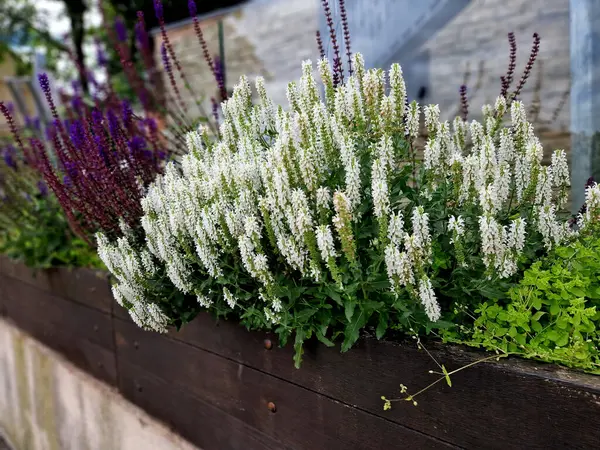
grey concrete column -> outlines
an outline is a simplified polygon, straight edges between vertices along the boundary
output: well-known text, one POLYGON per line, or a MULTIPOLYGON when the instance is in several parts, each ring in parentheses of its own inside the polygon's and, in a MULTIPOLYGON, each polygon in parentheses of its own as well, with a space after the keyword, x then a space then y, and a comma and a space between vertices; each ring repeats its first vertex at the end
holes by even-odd
POLYGON ((596 181, 600 181, 600 0, 570 0, 571 96, 572 176, 572 189, 573 211, 577 211, 585 199, 584 188, 586 181, 590 176, 594 176, 596 181))

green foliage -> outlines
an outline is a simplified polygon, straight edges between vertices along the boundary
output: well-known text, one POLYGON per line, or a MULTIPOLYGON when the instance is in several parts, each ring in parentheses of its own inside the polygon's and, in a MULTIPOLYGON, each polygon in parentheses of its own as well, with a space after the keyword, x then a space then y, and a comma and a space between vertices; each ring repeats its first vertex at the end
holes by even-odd
POLYGON ((27 206, 26 212, 30 220, 20 222, 19 226, 0 230, 0 253, 5 254, 12 259, 24 262, 27 266, 37 268, 46 268, 60 266, 87 267, 103 268, 102 264, 93 248, 80 238, 74 235, 56 200, 52 197, 45 197, 37 196, 22 200, 27 206))
POLYGON ((600 311, 596 311, 600 303, 600 239, 593 236, 586 236, 569 245, 557 248, 549 257, 533 264, 525 273, 519 284, 510 289, 509 298, 504 301, 488 301, 481 304, 475 311, 473 326, 460 333, 452 332, 446 333, 446 339, 466 343, 502 353, 512 353, 529 358, 556 363, 600 374, 600 354, 598 347, 600 340, 600 311))
POLYGON ((86 242, 74 234, 57 200, 39 178, 39 174, 26 163, 15 147, 8 145, 0 149, 0 189, 0 252, 31 267, 46 268, 55 266, 104 267, 93 248, 86 242))

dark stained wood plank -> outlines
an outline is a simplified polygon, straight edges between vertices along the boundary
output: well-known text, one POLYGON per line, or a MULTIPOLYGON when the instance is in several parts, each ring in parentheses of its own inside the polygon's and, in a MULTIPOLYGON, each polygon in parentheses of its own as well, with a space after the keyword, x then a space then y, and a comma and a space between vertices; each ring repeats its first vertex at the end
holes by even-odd
POLYGON ((112 319, 110 315, 49 294, 21 281, 5 276, 0 276, 0 283, 5 294, 3 304, 7 319, 45 345, 60 353, 83 370, 116 387, 117 381, 116 360, 112 319))
POLYGON ((50 286, 52 294, 83 304, 95 309, 111 314, 114 302, 107 273, 103 271, 81 268, 76 269, 64 268, 57 268, 50 273, 50 286))
POLYGON ((66 299, 80 303, 110 314, 112 310, 113 299, 107 272, 100 270, 81 268, 68 268, 64 267, 44 269, 32 269, 19 262, 12 261, 4 256, 0 256, 0 273, 31 285, 41 290, 66 299))
MULTIPOLYGON (((456 448, 390 421, 333 400, 325 396, 214 354, 155 333, 145 332, 134 325, 115 319, 115 327, 119 368, 123 367, 123 362, 140 368, 169 384, 177 386, 191 396, 210 404, 289 447, 309 450, 362 449, 376 450, 393 448, 393 443, 402 442, 404 448, 424 449, 443 448, 456 448), (270 401, 276 406, 276 412, 272 412, 268 407, 270 401)), ((126 374, 120 371, 122 382, 126 374)), ((189 416, 193 418, 193 411, 189 411, 189 416)), ((155 401, 163 402, 158 396, 155 401)))
POLYGON ((51 292, 50 274, 56 269, 31 269, 21 262, 13 261, 4 255, 0 255, 0 272, 5 275, 19 280, 25 283, 29 284, 47 292, 51 292))
MULTIPOLYGON (((203 314, 179 333, 169 334, 174 338, 277 377, 379 416, 462 447, 494 449, 519 448, 594 448, 600 447, 600 427, 589 417, 600 417, 600 378, 543 365, 514 360, 480 364, 454 375, 452 389, 442 382, 421 397, 417 408, 406 402, 396 403, 391 411, 383 412, 381 394, 390 397, 399 396, 399 384, 404 383, 413 393, 436 379, 428 371, 437 369, 429 357, 412 345, 362 339, 355 348, 342 355, 337 348, 327 348, 321 345, 307 348, 302 367, 298 370, 292 366, 292 348, 278 348, 274 337, 264 333, 250 333, 235 323, 221 321, 218 326, 208 315, 203 314), (273 350, 265 350, 264 338, 273 339, 273 350)), ((484 356, 446 346, 434 351, 435 356, 451 370, 484 356)))
POLYGON ((120 390, 123 396, 156 418, 162 421, 183 437, 204 450, 292 450, 234 417, 224 412, 210 403, 201 401, 187 390, 161 379, 124 359, 119 361, 120 381, 120 390))
POLYGON ((24 323, 29 321, 34 322, 41 321, 51 323, 60 329, 73 335, 90 341, 109 350, 114 350, 114 340, 111 317, 109 315, 64 299, 60 297, 51 295, 27 284, 11 278, 3 277, 2 282, 8 300, 6 303, 7 315, 15 319, 21 318, 24 323))

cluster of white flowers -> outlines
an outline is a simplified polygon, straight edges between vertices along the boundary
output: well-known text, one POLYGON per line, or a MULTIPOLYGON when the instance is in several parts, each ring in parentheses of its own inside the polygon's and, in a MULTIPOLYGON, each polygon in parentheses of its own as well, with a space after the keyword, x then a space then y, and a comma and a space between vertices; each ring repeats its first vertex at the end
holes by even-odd
POLYGON ((429 227, 429 216, 424 211, 423 207, 419 206, 414 208, 412 215, 412 235, 402 230, 402 217, 397 215, 393 217, 389 227, 389 243, 385 249, 385 259, 388 276, 394 290, 401 286, 407 287, 411 291, 415 292, 423 305, 430 320, 435 321, 440 318, 441 311, 434 292, 427 274, 427 269, 431 261, 431 239, 429 227), (414 287, 418 281, 418 290, 414 287), (404 248, 402 250, 401 240, 404 248))
MULTIPOLYGON (((134 250, 126 237, 111 244, 103 235, 98 236, 100 256, 118 279, 114 294, 120 302, 127 301, 140 324, 160 330, 168 320, 143 297, 158 262, 174 286, 184 293, 197 295, 199 305, 209 308, 219 301, 231 308, 241 307, 236 284, 226 284, 224 274, 233 260, 240 260, 246 273, 258 282, 266 320, 277 324, 285 308, 274 286, 282 268, 321 283, 328 271, 341 286, 340 265, 344 262, 359 269, 361 249, 357 248, 356 226, 366 215, 375 217, 380 227, 380 247, 394 292, 403 287, 421 302, 430 320, 435 321, 442 315, 430 277, 432 243, 430 217, 422 205, 412 208, 410 228, 405 230, 406 206, 392 201, 393 177, 407 160, 391 138, 402 134, 414 143, 419 132, 421 107, 415 102, 406 105, 406 90, 400 66, 395 63, 387 74, 381 70, 366 70, 360 53, 353 57, 353 73, 342 86, 334 87, 332 70, 327 61, 318 61, 318 71, 325 90, 323 101, 309 61, 303 63, 300 81, 287 85, 288 109, 276 108, 267 95, 262 77, 256 79, 257 102, 253 102, 250 83, 242 76, 230 99, 222 104, 223 118, 216 141, 202 128, 187 135, 188 152, 178 166, 171 162, 164 173, 150 186, 142 202, 144 214, 141 223, 146 236, 146 251, 134 250), (203 278, 219 279, 219 289, 212 290, 197 281, 203 278), (355 131, 361 126, 368 138, 355 131)), ((569 180, 565 151, 556 151, 549 167, 542 166, 542 148, 520 102, 511 102, 511 127, 502 127, 501 117, 509 107, 503 97, 493 106, 484 107, 484 122, 467 123, 458 117, 452 124, 440 121, 439 106, 423 107, 429 137, 425 147, 423 166, 430 184, 421 188, 429 199, 443 186, 453 185, 453 210, 478 210, 478 222, 449 214, 442 218, 457 250, 467 234, 479 236, 482 258, 489 271, 505 277, 515 274, 518 257, 525 245, 527 227, 541 233, 548 248, 563 241, 568 231, 556 218, 556 209, 564 203, 569 180), (519 205, 533 205, 531 224, 520 218, 511 220, 503 214, 519 205)), ((600 193, 596 187, 588 191, 588 217, 600 209, 600 193)))
POLYGON ((146 297, 145 280, 150 279, 155 275, 157 269, 152 257, 147 250, 137 251, 131 244, 127 236, 119 238, 115 244, 111 244, 105 235, 98 234, 97 239, 98 247, 97 251, 106 266, 117 279, 118 283, 113 286, 112 291, 114 297, 118 304, 127 308, 132 319, 138 326, 159 332, 166 332, 169 319, 162 312, 157 304, 149 302, 146 297))
MULTIPOLYGON (((540 232, 548 249, 563 242, 572 231, 557 219, 557 211, 566 203, 570 182, 565 150, 555 150, 550 167, 542 165, 543 149, 526 117, 525 108, 521 102, 515 101, 510 105, 511 122, 509 127, 502 128, 502 117, 507 108, 506 99, 499 97, 494 107, 487 105, 483 108, 484 124, 474 121, 468 125, 471 148, 467 151, 462 127, 455 122, 453 137, 448 135, 448 125, 438 121, 437 108, 425 107, 425 121, 430 135, 424 151, 424 168, 437 177, 444 177, 448 180, 461 180, 457 188, 459 205, 465 208, 474 205, 479 207, 479 235, 483 260, 490 274, 495 273, 501 277, 509 277, 517 271, 516 261, 524 247, 527 223, 524 219, 515 219, 507 227, 500 224, 507 219, 506 211, 517 210, 520 204, 534 212, 529 230, 540 232)), ((450 216, 447 229, 453 232, 452 242, 457 244, 457 238, 465 233, 463 221, 450 216)), ((434 189, 444 183, 430 183, 434 189)))

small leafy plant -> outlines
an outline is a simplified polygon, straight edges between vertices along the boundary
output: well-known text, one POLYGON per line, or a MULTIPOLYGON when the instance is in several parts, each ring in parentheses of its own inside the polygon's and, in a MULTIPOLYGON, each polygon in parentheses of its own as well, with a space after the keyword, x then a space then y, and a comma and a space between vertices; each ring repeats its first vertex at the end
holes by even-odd
POLYGON ((513 353, 528 358, 557 363, 600 374, 600 353, 598 349, 600 341, 600 313, 597 309, 600 304, 600 238, 589 236, 566 246, 558 247, 549 257, 532 265, 525 273, 521 282, 509 291, 509 302, 498 303, 489 301, 481 304, 475 311, 473 326, 466 335, 463 342, 496 351, 513 353))

